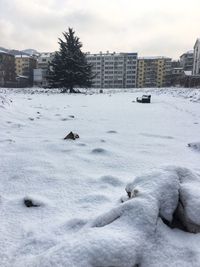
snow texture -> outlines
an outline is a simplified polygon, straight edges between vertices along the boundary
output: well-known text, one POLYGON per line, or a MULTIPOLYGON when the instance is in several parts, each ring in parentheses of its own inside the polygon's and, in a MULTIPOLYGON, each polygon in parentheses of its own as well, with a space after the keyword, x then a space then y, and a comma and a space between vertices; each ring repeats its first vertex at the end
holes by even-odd
POLYGON ((187 144, 199 140, 200 124, 200 111, 199 106, 200 92, 196 89, 170 89, 157 89, 131 90, 126 92, 109 90, 99 95, 95 89, 89 94, 79 95, 58 94, 58 90, 36 89, 0 89, 1 105, 0 134, 0 214, 1 218, 0 237, 0 267, 62 267, 66 266, 89 267, 119 267, 163 267, 167 266, 200 267, 200 236, 199 232, 200 218, 200 169, 199 165, 200 155, 193 149, 188 149, 187 144), (149 106, 131 102, 145 93, 152 93, 152 102, 149 106), (81 137, 74 142, 67 142, 62 138, 69 131, 77 132, 81 137), (183 231, 173 226, 174 217, 178 215, 184 227, 183 231), (30 208, 23 204, 25 199, 31 200, 34 205, 30 208), (129 193, 130 199, 125 193, 129 193))

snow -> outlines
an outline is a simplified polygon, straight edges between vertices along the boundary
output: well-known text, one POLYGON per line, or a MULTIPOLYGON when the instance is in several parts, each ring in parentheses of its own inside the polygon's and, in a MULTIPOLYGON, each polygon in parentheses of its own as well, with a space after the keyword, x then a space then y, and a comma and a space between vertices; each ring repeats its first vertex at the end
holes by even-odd
POLYGON ((1 216, 0 239, 0 266, 10 267, 17 266, 41 267, 68 266, 107 266, 132 267, 138 265, 143 267, 174 266, 200 267, 200 237, 198 225, 200 225, 199 195, 200 181, 199 153, 187 144, 199 143, 200 122, 200 111, 199 107, 200 93, 199 89, 136 89, 125 92, 109 90, 102 94, 96 94, 97 90, 92 90, 92 95, 77 95, 59 94, 57 90, 36 89, 0 89, 1 116, 0 131, 0 212, 1 216), (185 226, 191 233, 167 226, 165 220, 170 225, 177 206, 182 217, 185 226), (132 101, 146 93, 152 93, 152 104, 144 105, 132 101), (81 138, 76 140, 64 140, 65 134, 71 131, 76 132, 81 138), (32 200, 34 207, 25 207, 24 199, 32 200), (130 200, 125 194, 130 191, 130 200), (181 203, 185 209, 181 210, 181 203))
POLYGON ((195 150, 200 151, 200 142, 191 142, 193 143, 190 143, 187 145, 195 150))

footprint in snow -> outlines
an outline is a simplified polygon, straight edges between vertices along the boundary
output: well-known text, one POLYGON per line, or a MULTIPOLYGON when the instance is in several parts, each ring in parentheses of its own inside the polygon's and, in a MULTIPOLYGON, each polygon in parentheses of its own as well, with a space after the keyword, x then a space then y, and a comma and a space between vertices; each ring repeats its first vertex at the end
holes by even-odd
POLYGON ((170 136, 161 135, 153 134, 144 133, 140 133, 140 135, 142 135, 146 137, 160 138, 163 139, 174 139, 174 137, 170 136))
POLYGON ((100 182, 105 183, 103 184, 107 183, 106 184, 116 187, 124 185, 123 184, 120 180, 119 178, 109 175, 104 176, 100 177, 100 182))
POLYGON ((98 195, 88 195, 83 198, 79 199, 78 202, 81 203, 88 203, 94 205, 94 203, 97 204, 105 203, 106 202, 110 202, 110 199, 103 195, 102 195, 96 194, 98 195))
POLYGON ((67 230, 68 231, 73 230, 73 232, 76 231, 80 230, 87 222, 87 220, 80 219, 76 218, 72 219, 68 221, 60 227, 62 231, 63 230, 67 230))
POLYGON ((114 134, 116 134, 118 132, 114 130, 110 130, 108 131, 107 132, 107 133, 114 134))
POLYGON ((87 145, 84 143, 78 143, 77 146, 85 147, 87 145))
POLYGON ((106 154, 107 152, 105 149, 101 148, 96 148, 92 150, 92 153, 95 154, 106 154))

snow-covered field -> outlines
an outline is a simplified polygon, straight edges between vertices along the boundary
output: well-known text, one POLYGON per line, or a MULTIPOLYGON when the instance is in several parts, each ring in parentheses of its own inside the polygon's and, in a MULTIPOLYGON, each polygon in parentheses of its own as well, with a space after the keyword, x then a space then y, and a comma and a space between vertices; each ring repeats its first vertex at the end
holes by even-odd
POLYGON ((199 232, 200 216, 200 90, 178 89, 143 90, 152 94, 152 104, 140 104, 132 101, 143 94, 142 90, 133 90, 125 92, 111 91, 101 94, 73 95, 53 93, 42 91, 32 94, 33 89, 27 90, 10 90, 0 89, 0 257, 0 267, 54 267, 58 266, 97 267, 131 267, 135 266, 146 267, 179 266, 183 267, 200 266, 200 234, 187 232, 176 228, 172 229, 162 221, 170 222, 180 199, 184 205, 189 225, 195 232, 199 232), (80 138, 74 141, 62 139, 71 131, 78 133, 80 138), (26 207, 23 199, 30 199, 37 207, 26 207), (127 199, 125 188, 134 199, 127 199))

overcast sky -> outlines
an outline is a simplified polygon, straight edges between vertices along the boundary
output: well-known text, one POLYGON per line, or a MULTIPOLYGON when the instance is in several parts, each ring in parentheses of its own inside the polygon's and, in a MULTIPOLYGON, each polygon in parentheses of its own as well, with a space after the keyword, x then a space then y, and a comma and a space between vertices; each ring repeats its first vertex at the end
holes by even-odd
POLYGON ((18 49, 33 48, 39 51, 53 51, 58 49, 57 40, 68 27, 73 27, 83 44, 83 50, 93 52, 105 51, 116 52, 138 52, 140 56, 151 56, 162 55, 177 58, 184 52, 192 49, 197 37, 200 37, 200 0, 0 0, 0 46, 10 48, 18 49))

